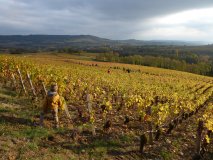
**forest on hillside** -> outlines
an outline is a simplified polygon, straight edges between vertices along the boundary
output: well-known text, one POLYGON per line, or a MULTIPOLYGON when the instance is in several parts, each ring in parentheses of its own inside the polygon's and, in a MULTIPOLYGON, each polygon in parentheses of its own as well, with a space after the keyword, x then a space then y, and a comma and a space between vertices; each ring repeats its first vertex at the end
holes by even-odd
POLYGON ((103 47, 99 47, 87 49, 67 48, 59 49, 58 52, 61 53, 68 53, 72 54, 79 55, 86 53, 96 53, 96 57, 95 60, 98 61, 111 62, 115 62, 140 65, 156 67, 176 70, 210 76, 213 76, 213 49, 211 45, 205 46, 149 46, 124 46, 117 48, 103 47))

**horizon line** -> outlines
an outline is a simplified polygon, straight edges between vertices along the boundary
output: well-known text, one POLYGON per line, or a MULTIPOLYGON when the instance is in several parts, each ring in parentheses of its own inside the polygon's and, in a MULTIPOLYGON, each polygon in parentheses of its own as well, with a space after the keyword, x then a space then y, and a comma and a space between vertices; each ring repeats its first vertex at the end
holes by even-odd
POLYGON ((99 38, 117 41, 133 40, 140 41, 169 41, 184 42, 198 42, 207 44, 212 43, 213 43, 213 41, 209 41, 197 40, 184 40, 180 39, 182 40, 176 39, 137 39, 133 38, 125 39, 116 39, 106 38, 94 35, 88 34, 0 34, 0 36, 91 36, 99 38))

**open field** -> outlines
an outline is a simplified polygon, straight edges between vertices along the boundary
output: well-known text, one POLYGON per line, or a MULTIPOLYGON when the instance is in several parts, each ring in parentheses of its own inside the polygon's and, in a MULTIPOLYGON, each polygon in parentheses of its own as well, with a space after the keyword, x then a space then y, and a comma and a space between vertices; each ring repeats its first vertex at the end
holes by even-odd
POLYGON ((81 57, 81 60, 77 60, 78 57, 62 54, 55 54, 31 55, 26 55, 13 56, 5 55, 0 56, 0 81, 1 85, 0 94, 0 157, 3 159, 169 159, 191 159, 195 153, 196 147, 198 120, 202 120, 204 124, 202 143, 208 139, 208 145, 203 159, 210 160, 213 156, 212 140, 213 120, 213 78, 177 71, 148 67, 115 63, 108 63, 91 61, 92 57, 89 58, 81 57), (39 119, 40 109, 44 96, 41 83, 42 81, 48 89, 52 82, 56 82, 59 86, 59 93, 66 99, 72 118, 72 122, 68 122, 62 113, 60 117, 61 123, 59 129, 52 129, 52 118, 47 118, 44 128, 37 126, 39 119), (149 141, 145 146, 143 155, 139 152, 140 138, 144 133, 149 141), (17 69, 20 69, 26 89, 27 97, 20 93, 21 89, 17 69), (27 80, 26 73, 30 74, 38 100, 34 101, 30 86, 27 80), (150 144, 150 129, 154 140, 150 144), (88 108, 89 102, 93 108, 88 108), (95 127, 96 134, 92 135, 95 127), (16 81, 12 78, 12 73, 16 81), (160 133, 158 138, 156 133, 160 133), (211 132, 208 136, 207 132, 211 132))

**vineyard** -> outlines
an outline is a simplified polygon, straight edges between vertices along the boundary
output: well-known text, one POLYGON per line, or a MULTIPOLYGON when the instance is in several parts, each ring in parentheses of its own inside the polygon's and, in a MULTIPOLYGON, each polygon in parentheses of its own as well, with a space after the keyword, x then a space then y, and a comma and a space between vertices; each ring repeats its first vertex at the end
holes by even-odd
MULTIPOLYGON (((63 148, 68 157, 59 157, 57 159, 87 159, 195 159, 211 159, 213 156, 212 140, 213 122, 213 78, 177 71, 141 66, 80 60, 73 59, 66 54, 56 55, 45 54, 43 55, 24 55, 20 56, 0 55, 0 79, 1 89, 13 93, 12 104, 15 99, 21 99, 25 102, 20 102, 25 111, 29 117, 29 128, 35 130, 36 127, 46 133, 47 137, 38 142, 35 152, 44 148, 49 148, 43 144, 57 145, 57 148, 63 148), (46 125, 43 129, 38 126, 40 110, 44 96, 52 83, 57 83, 59 87, 59 94, 63 96, 66 101, 68 108, 72 118, 72 122, 67 122, 67 117, 59 116, 61 128, 56 131, 51 128, 51 119, 46 120, 46 125), (70 151, 73 156, 68 156, 70 151)), ((4 114, 5 107, 0 106, 0 135, 5 137, 6 128, 2 125, 7 123, 7 119, 4 114)), ((25 155, 19 151, 19 159, 23 158, 25 155)), ((1 102, 5 104, 4 98, 0 98, 1 102)), ((0 157, 3 152, 0 146, 0 157)))

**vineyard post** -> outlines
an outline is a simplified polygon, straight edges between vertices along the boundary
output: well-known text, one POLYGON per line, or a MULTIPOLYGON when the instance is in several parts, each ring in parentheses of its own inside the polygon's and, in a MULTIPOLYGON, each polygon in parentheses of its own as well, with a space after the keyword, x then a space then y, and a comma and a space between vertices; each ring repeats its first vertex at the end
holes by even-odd
POLYGON ((90 115, 92 110, 91 96, 90 94, 87 94, 87 108, 90 115))
POLYGON ((199 120, 198 124, 197 133, 196 148, 196 154, 199 155, 200 154, 202 139, 202 133, 204 128, 204 124, 202 120, 199 120))
POLYGON ((31 80, 29 73, 27 73, 27 76, 29 83, 31 87, 32 92, 34 97, 36 97, 36 93, 31 80))
POLYGON ((42 81, 42 86, 44 91, 45 97, 47 95, 47 91, 45 85, 44 81, 43 83, 42 81))
POLYGON ((142 134, 140 137, 140 153, 143 154, 144 152, 144 146, 145 146, 147 142, 147 138, 146 138, 145 134, 142 134))
MULTIPOLYGON (((87 108, 89 113, 90 119, 93 115, 92 114, 92 107, 91 98, 92 98, 90 94, 87 94, 87 98, 86 96, 87 102, 87 108)), ((92 121, 92 135, 95 136, 96 134, 95 127, 92 121)))
POLYGON ((19 67, 17 70, 20 80, 20 82, 22 86, 23 92, 24 90, 25 95, 27 95, 27 93, 23 80, 19 67))
MULTIPOLYGON (((152 122, 150 118, 148 121, 149 137, 149 144, 153 144, 153 139, 152 126, 152 122)), ((147 110, 147 115, 148 113, 149 117, 151 117, 152 111, 152 109, 150 105, 147 110)))
POLYGON ((13 83, 14 89, 16 89, 17 85, 17 84, 14 74, 13 73, 11 74, 13 83))

